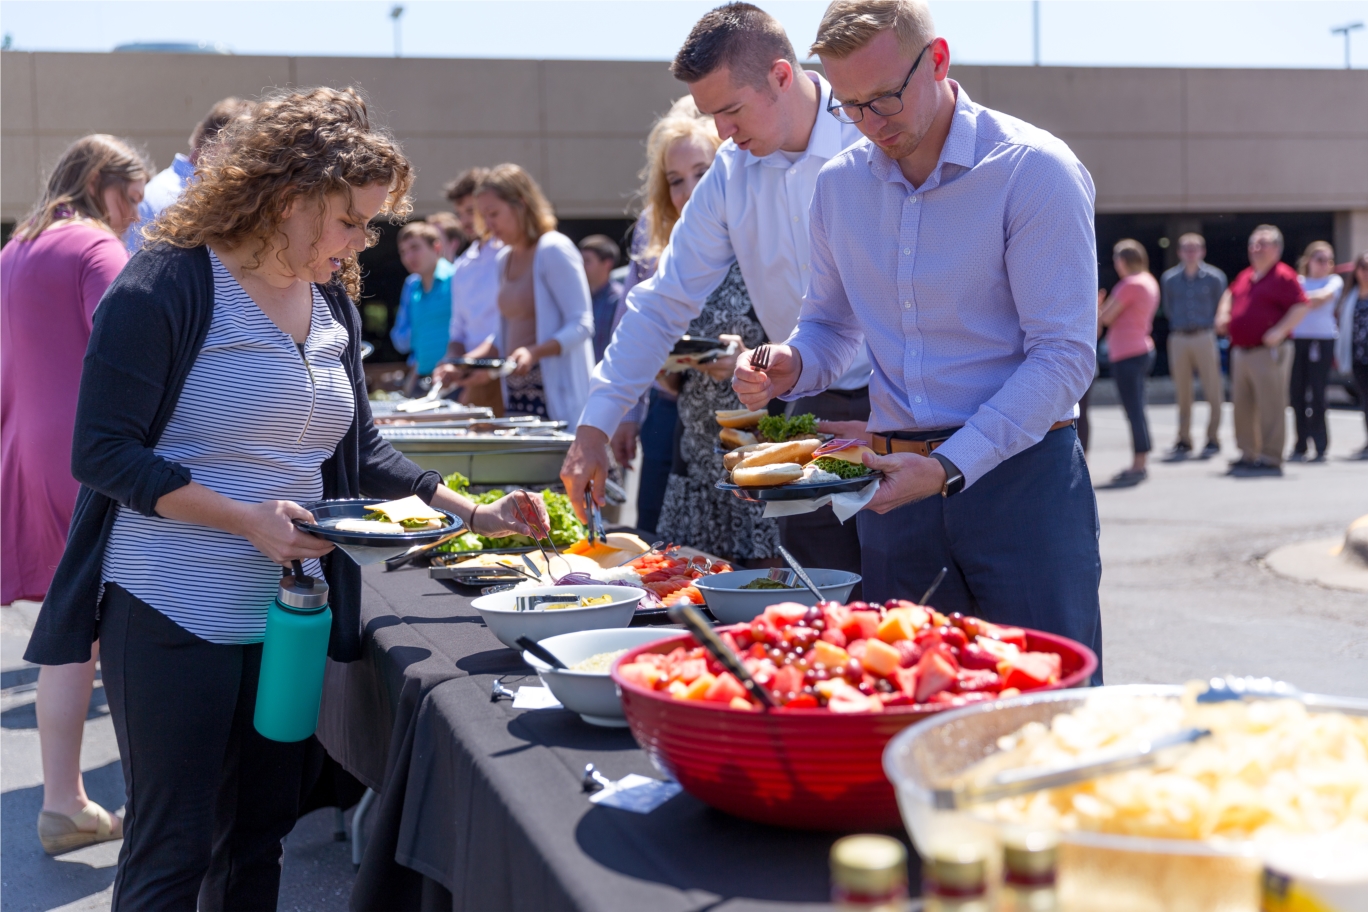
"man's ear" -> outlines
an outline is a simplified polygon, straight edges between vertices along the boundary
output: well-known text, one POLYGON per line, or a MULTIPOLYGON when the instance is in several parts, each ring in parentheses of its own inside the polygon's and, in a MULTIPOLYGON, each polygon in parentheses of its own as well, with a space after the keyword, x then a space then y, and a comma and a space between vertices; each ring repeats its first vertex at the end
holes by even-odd
POLYGON ((781 58, 774 61, 769 72, 768 77, 772 88, 778 92, 786 91, 793 83, 795 77, 793 65, 787 60, 781 58))

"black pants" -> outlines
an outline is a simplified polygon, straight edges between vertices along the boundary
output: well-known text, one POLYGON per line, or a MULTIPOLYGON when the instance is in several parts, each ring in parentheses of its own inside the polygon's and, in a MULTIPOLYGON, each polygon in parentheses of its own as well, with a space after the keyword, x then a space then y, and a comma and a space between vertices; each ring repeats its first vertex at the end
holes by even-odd
POLYGON ((1152 351, 1145 354, 1112 362, 1111 369, 1121 401, 1131 428, 1134 454, 1149 453, 1151 446, 1145 410, 1146 391, 1144 382, 1153 368, 1156 354, 1152 351))
MULTIPOLYGON (((1360 403, 1364 410, 1365 424, 1368 425, 1368 363, 1354 362, 1352 366, 1353 377, 1358 394, 1360 403)), ((1368 444, 1364 447, 1368 450, 1368 444)))
MULTIPOLYGON (((1040 629, 1071 638, 1091 647, 1101 657, 1099 519, 1091 480, 1075 430, 1067 427, 1047 433, 1041 442, 1006 460, 959 493, 948 498, 932 496, 879 515, 867 510, 858 513, 862 539, 865 598, 871 602, 894 598, 918 599, 944 566, 950 571, 930 601, 941 613, 963 612, 997 623, 1040 629)), ((1092 683, 1102 683, 1101 666, 1092 683)))
POLYGON ((125 830, 111 908, 133 912, 247 910, 275 910, 279 891, 281 842, 297 820, 307 740, 286 745, 263 738, 252 726, 262 645, 217 645, 198 638, 117 585, 107 585, 101 604, 100 638, 103 679, 121 757, 127 793, 125 830))
MULTIPOLYGON (((859 525, 853 518, 842 524, 828 507, 815 512, 778 519, 782 543, 803 566, 862 573, 859 525)), ((812 412, 819 420, 838 421, 868 421, 870 408, 868 392, 867 388, 856 391, 829 391, 794 401, 790 414, 798 415, 812 412)), ((851 601, 863 598, 863 583, 851 592, 851 601)))
POLYGON ((675 428, 678 421, 678 402, 661 394, 658 390, 652 389, 649 408, 639 432, 642 456, 638 493, 636 528, 653 534, 658 522, 673 462, 675 428))
POLYGON ((1294 412, 1296 433, 1295 453, 1307 454, 1309 443, 1314 443, 1318 454, 1324 454, 1328 447, 1328 434, 1325 413, 1325 398, 1333 352, 1333 340, 1309 339, 1294 339, 1295 353, 1290 377, 1289 400, 1294 412))

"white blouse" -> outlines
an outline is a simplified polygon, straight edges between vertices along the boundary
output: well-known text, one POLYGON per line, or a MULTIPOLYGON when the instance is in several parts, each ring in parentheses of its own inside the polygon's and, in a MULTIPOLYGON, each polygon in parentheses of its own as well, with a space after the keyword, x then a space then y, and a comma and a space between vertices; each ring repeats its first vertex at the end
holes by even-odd
MULTIPOLYGON (((187 378, 172 417, 154 451, 188 468, 197 483, 244 504, 272 500, 312 501, 322 498, 321 464, 331 456, 355 417, 354 393, 341 360, 348 341, 347 330, 335 320, 319 289, 313 287, 311 325, 303 350, 259 308, 211 251, 214 285, 214 312, 205 342, 187 378)), ((262 641, 268 608, 275 595, 281 570, 243 537, 201 525, 142 514, 120 506, 104 556, 103 582, 116 583, 190 632, 215 644, 242 644, 262 641)), ((304 562, 308 573, 321 576, 318 560, 304 562)))

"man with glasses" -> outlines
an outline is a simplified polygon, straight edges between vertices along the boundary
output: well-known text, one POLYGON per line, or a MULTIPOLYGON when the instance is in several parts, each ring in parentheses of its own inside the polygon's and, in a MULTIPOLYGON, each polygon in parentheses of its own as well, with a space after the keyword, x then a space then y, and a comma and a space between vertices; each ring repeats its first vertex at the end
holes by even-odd
POLYGON ((878 491, 859 519, 866 600, 918 595, 944 566, 950 570, 932 602, 939 610, 973 613, 995 622, 1046 629, 1100 649, 1098 520, 1092 486, 1075 427, 1076 405, 1092 379, 1095 360, 1097 271, 1091 178, 1064 143, 1040 129, 977 105, 947 76, 950 56, 923 1, 838 0, 827 9, 813 47, 832 83, 833 114, 857 125, 866 138, 829 162, 818 179, 811 215, 813 277, 796 332, 773 352, 766 371, 752 369, 749 356, 740 358, 733 384, 746 405, 809 394, 839 375, 865 339, 873 359, 870 427, 877 456, 866 456, 866 464, 885 473, 878 491))
POLYGON ((1193 375, 1198 375, 1209 410, 1205 445, 1201 452, 1201 459, 1208 459, 1219 453, 1219 429, 1224 393, 1224 388, 1214 327, 1217 308, 1227 285, 1227 278, 1223 271, 1205 262, 1206 244, 1200 233, 1185 233, 1178 239, 1179 265, 1164 272, 1161 279, 1163 311, 1169 322, 1167 347, 1170 372, 1174 382, 1178 408, 1178 438, 1168 455, 1169 460, 1185 460, 1193 451, 1190 429, 1194 392, 1193 375))
MULTIPOLYGON (((794 329, 810 275, 809 208, 819 169, 861 136, 854 126, 844 125, 822 112, 830 101, 830 85, 817 73, 803 71, 780 23, 750 3, 730 3, 705 14, 693 28, 670 68, 687 85, 700 111, 713 117, 724 143, 684 209, 654 275, 629 291, 624 315, 593 378, 590 395, 562 470, 561 479, 572 494, 590 484, 600 504, 609 460, 609 438, 625 414, 649 386, 674 345, 734 264, 738 263, 758 319, 770 340, 781 341, 794 329)), ((859 571, 860 551, 855 523, 840 524, 829 510, 784 519, 780 529, 785 544, 801 561, 825 568, 859 571)), ((793 409, 833 421, 858 421, 862 430, 868 415, 869 362, 859 342, 857 355, 810 400, 793 404, 793 409)))
POLYGON ((1288 337, 1308 310, 1307 299, 1294 268, 1281 261, 1285 241, 1279 229, 1272 225, 1260 225, 1253 230, 1248 243, 1250 266, 1239 273, 1221 298, 1215 322, 1216 333, 1229 336, 1231 344, 1230 372, 1235 434, 1240 457, 1230 465, 1229 474, 1240 476, 1281 476, 1286 426, 1290 369, 1293 347, 1288 337))

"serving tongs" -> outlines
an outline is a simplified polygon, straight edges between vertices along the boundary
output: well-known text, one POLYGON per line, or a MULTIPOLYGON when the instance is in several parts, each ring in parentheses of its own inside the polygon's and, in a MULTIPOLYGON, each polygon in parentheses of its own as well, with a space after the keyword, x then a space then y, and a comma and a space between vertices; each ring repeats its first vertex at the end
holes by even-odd
POLYGON ((1162 752, 1191 744, 1213 734, 1209 729, 1190 728, 1164 735, 1124 748, 1099 754, 1086 761, 1061 766, 1020 768, 999 772, 983 783, 957 782, 950 786, 933 790, 933 807, 944 810, 954 810, 1022 795, 1046 789, 1075 784, 1115 773, 1142 768, 1157 763, 1162 752))
POLYGON ((440 406, 442 396, 446 389, 442 384, 434 379, 428 391, 423 397, 407 401, 399 404, 395 407, 395 411, 405 413, 426 411, 440 406))
POLYGON ((585 514, 588 519, 587 530, 588 541, 591 546, 595 544, 606 544, 606 534, 604 530, 601 511, 593 497, 592 483, 585 487, 583 494, 583 501, 585 514))
POLYGON ((534 532, 534 542, 545 560, 548 573, 554 580, 555 576, 550 559, 542 542, 543 535, 553 551, 562 561, 568 569, 573 569, 570 564, 559 551, 551 536, 551 531, 548 524, 544 529, 537 520, 537 513, 530 501, 531 495, 524 490, 514 491, 513 497, 514 505, 523 521, 534 532))
POLYGON ((705 649, 739 680, 751 695, 765 707, 775 708, 776 704, 770 695, 753 677, 733 650, 720 638, 698 610, 685 600, 666 609, 670 620, 685 626, 705 649))

